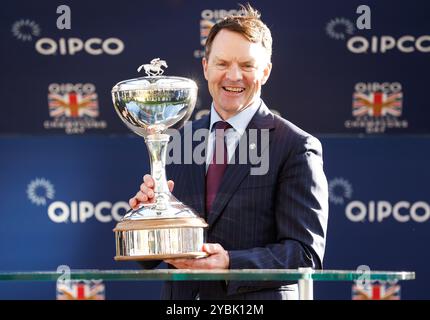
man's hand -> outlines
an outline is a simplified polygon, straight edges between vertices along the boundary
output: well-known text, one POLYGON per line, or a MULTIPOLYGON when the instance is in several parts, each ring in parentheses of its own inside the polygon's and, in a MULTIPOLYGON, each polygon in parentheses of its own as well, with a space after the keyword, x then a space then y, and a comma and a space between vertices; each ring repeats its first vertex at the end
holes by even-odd
POLYGON ((163 260, 167 263, 172 265, 178 269, 229 269, 229 257, 228 253, 220 244, 216 243, 207 243, 203 245, 202 250, 208 254, 209 256, 205 258, 195 259, 169 259, 163 260))
MULTIPOLYGON (((132 209, 136 209, 138 208, 140 203, 150 203, 154 202, 154 181, 151 175, 147 174, 143 177, 143 182, 140 186, 140 191, 138 191, 134 197, 129 200, 129 204, 132 209)), ((171 180, 167 181, 167 182, 170 192, 172 192, 174 187, 174 182, 171 180)))

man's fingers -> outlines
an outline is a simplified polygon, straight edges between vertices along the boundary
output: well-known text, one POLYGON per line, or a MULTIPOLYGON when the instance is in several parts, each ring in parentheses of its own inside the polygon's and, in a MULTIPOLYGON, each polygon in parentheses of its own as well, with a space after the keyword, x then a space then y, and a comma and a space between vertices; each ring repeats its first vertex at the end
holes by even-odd
POLYGON ((189 261, 186 261, 189 259, 167 259, 163 261, 167 263, 168 263, 179 269, 184 269, 189 268, 189 261))
POLYGON ((209 256, 204 258, 196 259, 166 259, 165 262, 174 266, 179 269, 228 269, 229 265, 229 259, 228 252, 218 243, 205 243, 202 247, 203 251, 209 254, 209 256))
POLYGON ((209 268, 208 262, 206 261, 201 261, 205 259, 167 259, 163 261, 175 267, 175 268, 180 269, 204 269, 209 268))
MULTIPOLYGON (((136 194, 133 198, 129 199, 129 204, 131 208, 135 209, 138 205, 140 203, 154 202, 154 200, 155 194, 153 189, 154 187, 154 181, 151 175, 147 174, 143 177, 144 182, 140 185, 140 191, 136 193, 136 194)), ((172 191, 174 186, 174 181, 170 180, 166 183, 168 183, 168 187, 170 191, 172 191)))
MULTIPOLYGON (((151 175, 147 174, 143 177, 143 181, 145 181, 141 184, 140 189, 142 192, 147 194, 149 198, 152 198, 154 195, 153 188, 154 190, 154 180, 151 175)), ((168 182, 167 180, 167 184, 170 192, 172 192, 174 187, 174 183, 172 180, 169 180, 168 182)))
POLYGON ((174 181, 170 180, 166 183, 168 184, 169 191, 172 192, 174 187, 174 181))
POLYGON ((137 199, 133 197, 134 198, 129 199, 129 204, 131 208, 134 208, 138 203, 137 199))
POLYGON ((207 243, 203 244, 202 250, 210 255, 215 254, 223 250, 222 246, 217 243, 207 243))
POLYGON ((148 201, 148 197, 147 195, 140 191, 136 194, 135 198, 140 202, 146 202, 148 201))
POLYGON ((166 259, 163 261, 169 264, 173 264, 176 263, 180 262, 182 262, 180 261, 184 259, 166 259))
POLYGON ((144 194, 145 194, 150 198, 154 197, 154 191, 150 188, 144 183, 142 183, 140 187, 140 191, 144 194))
POLYGON ((140 202, 141 203, 153 202, 155 194, 153 190, 154 186, 154 181, 150 174, 146 174, 143 178, 143 182, 140 186, 140 191, 136 193, 134 197, 129 199, 129 204, 131 208, 136 209, 140 202))
POLYGON ((148 187, 151 188, 155 187, 154 186, 154 181, 151 175, 147 174, 143 177, 144 184, 148 187))

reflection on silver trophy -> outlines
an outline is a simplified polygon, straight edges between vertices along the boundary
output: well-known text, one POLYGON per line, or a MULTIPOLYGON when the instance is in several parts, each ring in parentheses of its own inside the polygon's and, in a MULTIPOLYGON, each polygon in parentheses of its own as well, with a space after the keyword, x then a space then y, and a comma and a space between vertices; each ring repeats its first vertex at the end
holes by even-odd
MULTIPOLYGON (((142 204, 138 209, 129 211, 117 225, 114 230, 116 241, 116 260, 153 260, 182 257, 189 258, 198 258, 206 255, 202 250, 204 239, 204 229, 208 224, 190 208, 186 206, 173 196, 168 189, 165 169, 166 153, 170 135, 165 133, 168 128, 179 129, 192 113, 196 102, 198 89, 195 82, 184 77, 163 76, 163 67, 168 67, 166 62, 157 58, 150 63, 140 66, 138 70, 144 69, 148 76, 122 81, 115 85, 112 90, 113 103, 116 111, 127 127, 140 136, 144 137, 150 158, 151 174, 155 182, 154 191, 155 195, 153 203, 142 204)), ((137 160, 129 156, 131 165, 137 160)))

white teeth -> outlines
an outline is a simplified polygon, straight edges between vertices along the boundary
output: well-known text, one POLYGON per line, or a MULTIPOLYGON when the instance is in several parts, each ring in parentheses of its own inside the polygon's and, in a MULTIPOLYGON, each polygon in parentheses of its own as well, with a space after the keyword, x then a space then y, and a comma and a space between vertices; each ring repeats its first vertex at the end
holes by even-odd
POLYGON ((228 87, 224 87, 225 90, 232 92, 241 92, 245 89, 242 88, 228 87))

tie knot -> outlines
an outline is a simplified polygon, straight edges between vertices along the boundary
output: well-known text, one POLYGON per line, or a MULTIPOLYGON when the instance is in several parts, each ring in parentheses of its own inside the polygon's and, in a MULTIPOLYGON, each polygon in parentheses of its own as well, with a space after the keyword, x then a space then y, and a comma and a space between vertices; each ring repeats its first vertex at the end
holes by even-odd
POLYGON ((227 122, 223 121, 219 121, 215 123, 215 129, 218 130, 224 130, 224 131, 228 129, 229 128, 231 128, 231 125, 227 122))

